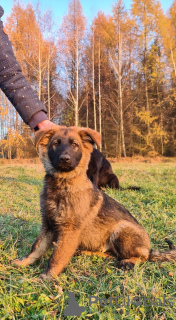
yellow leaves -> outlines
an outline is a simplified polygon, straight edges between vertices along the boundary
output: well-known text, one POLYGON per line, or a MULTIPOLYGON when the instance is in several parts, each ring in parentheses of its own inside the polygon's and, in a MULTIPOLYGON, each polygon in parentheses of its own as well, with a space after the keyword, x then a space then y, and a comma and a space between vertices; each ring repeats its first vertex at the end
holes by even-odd
POLYGON ((0 145, 1 149, 3 149, 4 153, 6 150, 8 154, 8 158, 11 158, 11 153, 13 149, 16 149, 16 152, 18 149, 18 156, 20 157, 24 155, 21 146, 22 146, 26 144, 26 139, 20 135, 17 131, 11 129, 10 128, 8 132, 5 137, 5 138, 0 141, 0 145))
POLYGON ((6 139, 1 140, 1 144, 3 144, 5 150, 6 149, 9 147, 10 147, 14 146, 17 142, 18 145, 19 141, 24 142, 24 139, 19 135, 17 131, 13 131, 11 128, 8 132, 7 136, 6 134, 6 139))
POLYGON ((151 116, 152 109, 151 111, 146 111, 144 107, 143 107, 141 111, 136 110, 136 115, 139 119, 139 123, 135 126, 133 125, 131 129, 134 134, 136 135, 135 140, 136 140, 135 145, 135 150, 140 151, 142 154, 154 157, 158 155, 158 150, 156 146, 161 144, 166 144, 168 141, 168 135, 163 126, 163 117, 160 113, 158 116, 151 116))
POLYGON ((174 1, 170 8, 169 13, 171 19, 173 24, 175 25, 176 21, 175 22, 176 14, 176 1, 174 1))
POLYGON ((94 35, 96 39, 97 37, 99 41, 100 39, 101 45, 104 45, 110 47, 112 46, 115 40, 115 27, 111 17, 106 16, 103 12, 99 12, 96 18, 94 18, 92 26, 92 32, 94 35))
POLYGON ((131 131, 132 129, 132 132, 138 136, 141 136, 141 132, 139 131, 137 127, 133 126, 132 125, 131 131))
POLYGON ((67 15, 63 16, 63 21, 60 27, 59 38, 59 44, 64 52, 75 54, 76 53, 72 53, 75 51, 76 46, 80 47, 80 42, 83 41, 85 30, 86 23, 86 19, 84 15, 83 14, 83 10, 81 4, 79 0, 75 0, 77 1, 70 1, 67 15))
POLYGON ((142 111, 136 111, 136 115, 140 118, 140 120, 146 124, 150 123, 150 124, 154 122, 156 120, 157 120, 158 117, 157 116, 153 116, 152 118, 151 113, 152 112, 144 110, 144 107, 142 111))
POLYGON ((165 137, 163 136, 167 136, 166 132, 163 130, 162 130, 160 126, 157 126, 159 125, 155 122, 153 126, 152 131, 154 135, 159 137, 161 136, 165 137))

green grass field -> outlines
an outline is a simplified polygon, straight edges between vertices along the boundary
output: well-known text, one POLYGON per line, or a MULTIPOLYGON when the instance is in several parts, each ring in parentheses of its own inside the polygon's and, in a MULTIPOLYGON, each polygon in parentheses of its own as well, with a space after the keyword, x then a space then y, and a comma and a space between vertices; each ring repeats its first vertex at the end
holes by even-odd
MULTIPOLYGON (((30 319, 98 319, 102 320, 111 319, 176 319, 176 262, 159 264, 146 262, 142 265, 136 265, 133 271, 122 271, 117 269, 115 260, 101 258, 94 256, 90 257, 85 255, 77 257, 73 257, 67 267, 58 278, 50 282, 40 280, 39 276, 47 264, 50 252, 33 266, 18 268, 10 265, 10 261, 17 257, 21 257, 28 253, 40 229, 39 194, 41 189, 44 173, 41 165, 17 165, 0 165, 0 319, 30 319), (79 305, 85 307, 85 312, 80 316, 63 317, 63 313, 68 303, 68 292, 74 292, 79 305), (89 299, 98 301, 90 306, 89 299)), ((150 236, 152 248, 167 249, 164 239, 168 238, 176 244, 176 210, 175 206, 176 200, 175 182, 176 178, 176 163, 165 163, 116 163, 112 165, 119 178, 122 188, 132 185, 141 186, 141 191, 125 190, 121 191, 107 190, 108 194, 124 205, 146 229, 150 236)))

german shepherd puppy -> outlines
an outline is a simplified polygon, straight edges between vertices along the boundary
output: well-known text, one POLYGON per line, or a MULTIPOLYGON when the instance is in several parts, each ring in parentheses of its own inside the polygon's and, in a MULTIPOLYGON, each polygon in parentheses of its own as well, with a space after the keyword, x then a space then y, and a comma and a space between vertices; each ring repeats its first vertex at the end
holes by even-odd
POLYGON ((87 174, 92 183, 99 188, 105 188, 107 187, 115 189, 119 189, 119 181, 117 177, 113 172, 112 167, 110 163, 99 150, 98 150, 94 148, 93 149, 88 167, 87 174))
POLYGON ((113 189, 122 190, 140 190, 141 188, 137 186, 131 186, 124 188, 120 186, 119 187, 119 182, 118 178, 113 172, 112 167, 110 163, 100 151, 94 148, 91 154, 90 161, 88 165, 87 175, 94 185, 100 189, 102 189, 108 187, 113 189))
POLYGON ((119 267, 126 269, 132 268, 137 262, 152 261, 165 261, 176 260, 176 251, 174 246, 170 243, 171 250, 163 252, 155 251, 150 250, 150 240, 145 230, 129 212, 129 211, 117 202, 96 188, 88 178, 86 174, 92 150, 92 144, 100 144, 100 133, 87 128, 53 126, 50 130, 39 130, 36 135, 36 145, 38 149, 39 155, 46 171, 43 188, 40 198, 41 211, 42 215, 42 223, 41 230, 28 256, 12 261, 17 265, 22 266, 26 266, 33 263, 44 255, 53 243, 54 249, 48 263, 48 266, 42 277, 47 278, 60 274, 76 251, 77 248, 94 252, 105 253, 111 252, 119 261, 119 267))

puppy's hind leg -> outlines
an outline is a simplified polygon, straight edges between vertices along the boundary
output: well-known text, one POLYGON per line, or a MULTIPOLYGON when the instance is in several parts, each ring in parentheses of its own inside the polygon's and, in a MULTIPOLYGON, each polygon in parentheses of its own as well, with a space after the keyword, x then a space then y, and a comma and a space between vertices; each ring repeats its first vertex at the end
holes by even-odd
POLYGON ((25 257, 21 259, 16 259, 10 262, 12 264, 20 266, 27 266, 31 264, 32 264, 43 256, 48 250, 51 247, 53 239, 53 232, 49 230, 42 228, 35 242, 32 247, 31 252, 25 257))
POLYGON ((148 259, 150 250, 150 241, 148 236, 145 230, 139 225, 135 223, 128 221, 122 221, 117 227, 111 235, 110 239, 113 250, 116 255, 118 260, 119 260, 118 267, 124 270, 132 269, 137 262, 143 263, 148 259))

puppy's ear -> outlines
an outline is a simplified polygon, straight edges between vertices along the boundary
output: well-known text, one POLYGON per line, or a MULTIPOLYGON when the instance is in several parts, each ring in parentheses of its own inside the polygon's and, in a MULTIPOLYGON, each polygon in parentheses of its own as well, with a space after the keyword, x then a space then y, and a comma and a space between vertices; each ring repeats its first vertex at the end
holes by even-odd
POLYGON ((55 131, 55 130, 51 128, 52 129, 46 129, 37 131, 35 137, 35 145, 39 154, 40 157, 44 154, 46 153, 47 146, 51 137, 54 135, 55 131))
POLYGON ((80 135, 83 142, 84 143, 89 143, 93 145, 96 144, 99 148, 101 141, 101 137, 100 133, 99 133, 96 131, 89 128, 79 128, 79 135, 80 135))
POLYGON ((51 137, 55 132, 55 130, 51 129, 43 129, 45 130, 40 130, 36 132, 35 137, 35 146, 37 147, 42 144, 43 145, 45 145, 45 147, 48 143, 51 137))

